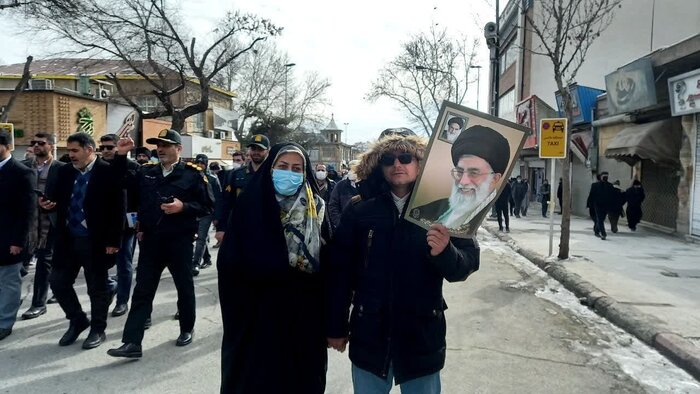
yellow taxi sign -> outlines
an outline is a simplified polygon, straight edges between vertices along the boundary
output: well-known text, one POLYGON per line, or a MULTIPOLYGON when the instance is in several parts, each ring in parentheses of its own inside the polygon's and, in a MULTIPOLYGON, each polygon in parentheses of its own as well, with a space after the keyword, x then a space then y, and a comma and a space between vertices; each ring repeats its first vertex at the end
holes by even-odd
POLYGON ((539 148, 539 158, 566 158, 568 149, 567 126, 567 118, 550 118, 548 119, 541 119, 540 123, 539 148))

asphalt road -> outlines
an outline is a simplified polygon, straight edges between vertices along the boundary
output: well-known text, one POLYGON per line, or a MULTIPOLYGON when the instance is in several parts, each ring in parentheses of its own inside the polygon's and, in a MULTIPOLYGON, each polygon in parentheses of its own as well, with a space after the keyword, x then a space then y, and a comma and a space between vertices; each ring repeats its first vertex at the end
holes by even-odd
MULTIPOLYGON (((442 379, 443 393, 700 393, 700 384, 656 352, 579 304, 574 296, 534 266, 485 232, 479 232, 482 254, 482 269, 463 283, 445 284, 445 295, 448 305, 448 356, 442 379)), ((107 348, 118 346, 126 317, 108 318, 107 343, 93 350, 82 350, 80 345, 86 333, 71 347, 59 347, 56 343, 68 325, 58 305, 49 305, 48 313, 34 320, 16 322, 12 336, 0 342, 0 393, 217 393, 219 385, 221 323, 217 294, 216 272, 214 267, 205 270, 195 279, 198 310, 195 339, 191 345, 179 349, 174 343, 179 331, 177 323, 172 317, 176 309, 176 291, 168 273, 163 276, 154 306, 153 327, 145 332, 143 359, 134 361, 114 359, 106 355, 107 348)), ((346 355, 330 351, 326 393, 352 393, 349 362, 346 355)), ((79 277, 76 287, 84 306, 89 306, 84 281, 79 277)), ((31 275, 25 278, 24 286, 28 291, 31 275)), ((26 310, 29 299, 25 301, 19 312, 26 310)))

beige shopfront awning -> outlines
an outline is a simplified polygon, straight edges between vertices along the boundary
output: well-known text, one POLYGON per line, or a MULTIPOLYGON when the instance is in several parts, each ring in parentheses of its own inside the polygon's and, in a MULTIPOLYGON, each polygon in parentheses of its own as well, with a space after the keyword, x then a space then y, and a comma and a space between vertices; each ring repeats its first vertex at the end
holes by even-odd
POLYGON ((682 132, 678 118, 672 118, 664 120, 630 126, 622 130, 610 141, 605 152, 606 157, 623 161, 630 165, 634 165, 638 161, 645 159, 650 160, 661 166, 680 168, 679 154, 681 146, 682 132))

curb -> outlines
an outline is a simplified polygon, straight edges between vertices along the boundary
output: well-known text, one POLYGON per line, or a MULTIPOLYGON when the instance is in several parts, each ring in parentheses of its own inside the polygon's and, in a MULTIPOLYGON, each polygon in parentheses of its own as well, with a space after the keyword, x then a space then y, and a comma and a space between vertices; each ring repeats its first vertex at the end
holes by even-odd
POLYGON ((543 256, 529 249, 520 246, 515 239, 505 233, 500 232, 491 224, 484 222, 481 226, 495 237, 504 242, 512 249, 533 263, 581 299, 582 303, 593 309, 599 314, 622 329, 633 335, 662 354, 675 364, 700 381, 700 349, 692 343, 679 335, 660 328, 655 323, 658 319, 631 306, 620 303, 575 273, 568 271, 563 264, 555 262, 547 262, 543 256))

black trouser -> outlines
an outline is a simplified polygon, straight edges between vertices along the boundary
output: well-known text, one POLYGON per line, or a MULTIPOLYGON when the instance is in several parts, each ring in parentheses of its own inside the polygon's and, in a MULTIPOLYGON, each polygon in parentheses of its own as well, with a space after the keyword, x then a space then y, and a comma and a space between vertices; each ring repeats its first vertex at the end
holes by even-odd
POLYGON ((153 307, 153 302, 163 270, 167 267, 171 274, 177 290, 178 299, 177 304, 179 315, 180 332, 192 332, 195 321, 195 295, 191 267, 193 251, 192 246, 193 235, 163 236, 152 234, 145 234, 140 244, 140 251, 136 276, 136 285, 132 296, 131 307, 125 326, 122 339, 122 343, 130 343, 141 344, 144 334, 144 326, 146 321, 151 315, 153 307))
POLYGON ((87 317, 81 306, 73 286, 81 267, 83 268, 91 305, 91 332, 104 332, 106 325, 109 304, 108 290, 106 285, 108 272, 106 259, 101 259, 94 255, 93 247, 87 237, 69 237, 66 254, 60 263, 54 266, 50 276, 51 289, 70 322, 87 321, 87 317))
POLYGON ((542 216, 545 217, 547 216, 547 213, 549 201, 549 197, 547 196, 543 196, 542 199, 542 216))
POLYGON ((608 213, 602 208, 596 207, 594 210, 594 233, 602 235, 600 236, 606 237, 605 223, 605 219, 608 213))
POLYGON ((507 204, 506 206, 500 207, 496 206, 497 219, 498 221, 499 229, 503 229, 502 221, 505 219, 505 225, 506 229, 509 229, 509 210, 507 204))
POLYGON ((36 250, 35 255, 37 258, 34 281, 34 285, 32 301, 32 307, 40 308, 45 306, 47 301, 49 285, 49 277, 51 273, 53 250, 53 246, 46 245, 48 246, 36 250))

